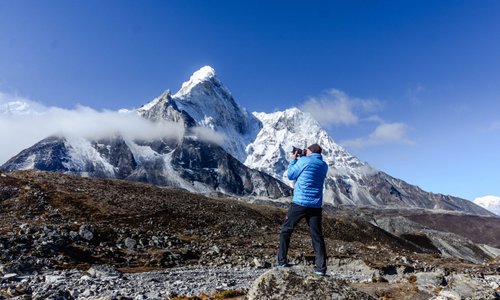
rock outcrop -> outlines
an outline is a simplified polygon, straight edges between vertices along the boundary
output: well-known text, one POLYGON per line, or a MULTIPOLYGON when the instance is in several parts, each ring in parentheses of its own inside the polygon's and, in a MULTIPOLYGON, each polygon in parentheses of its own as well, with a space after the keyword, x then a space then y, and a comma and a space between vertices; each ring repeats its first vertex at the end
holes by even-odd
POLYGON ((346 282, 342 280, 337 280, 327 276, 319 276, 312 273, 312 269, 300 267, 291 267, 293 268, 272 269, 258 277, 251 286, 247 296, 247 300, 283 300, 287 299, 294 300, 325 299, 339 300, 346 299, 372 300, 376 299, 365 293, 356 290, 348 286, 346 282))

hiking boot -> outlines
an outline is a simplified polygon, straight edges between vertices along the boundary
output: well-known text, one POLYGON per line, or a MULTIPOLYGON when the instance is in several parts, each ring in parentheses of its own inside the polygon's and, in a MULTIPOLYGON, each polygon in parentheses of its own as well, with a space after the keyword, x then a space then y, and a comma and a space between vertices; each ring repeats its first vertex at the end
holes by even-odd
POLYGON ((288 263, 283 263, 285 264, 278 264, 277 263, 276 268, 280 269, 285 268, 290 268, 292 265, 288 263))
POLYGON ((327 272, 319 271, 314 271, 314 274, 320 276, 329 276, 325 273, 327 272))

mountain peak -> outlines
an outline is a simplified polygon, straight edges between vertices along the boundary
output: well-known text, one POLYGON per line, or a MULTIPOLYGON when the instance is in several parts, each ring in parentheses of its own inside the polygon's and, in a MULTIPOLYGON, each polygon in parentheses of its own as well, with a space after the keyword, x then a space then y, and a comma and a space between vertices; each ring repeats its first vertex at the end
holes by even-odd
POLYGON ((216 81, 216 74, 214 69, 210 66, 204 66, 192 74, 189 80, 183 83, 181 89, 177 92, 175 96, 180 97, 189 93, 193 88, 201 83, 207 82, 211 81, 215 79, 216 81))
POLYGON ((201 81, 208 80, 214 77, 215 77, 215 70, 210 66, 204 66, 197 71, 196 70, 190 78, 190 81, 194 81, 195 80, 201 81))
POLYGON ((154 106, 163 101, 165 103, 170 102, 171 97, 171 93, 169 89, 167 89, 158 97, 147 103, 138 108, 137 110, 139 113, 143 113, 153 108, 154 106))
POLYGON ((171 96, 171 92, 170 89, 166 89, 160 96, 160 98, 167 99, 171 96))

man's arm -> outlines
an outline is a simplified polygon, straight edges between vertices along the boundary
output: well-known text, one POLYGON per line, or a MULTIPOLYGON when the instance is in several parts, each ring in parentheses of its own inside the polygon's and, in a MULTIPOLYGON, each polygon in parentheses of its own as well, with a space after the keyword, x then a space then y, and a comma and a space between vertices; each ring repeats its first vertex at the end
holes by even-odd
POLYGON ((299 176, 305 167, 304 160, 299 159, 297 160, 291 160, 288 168, 287 175, 289 180, 296 180, 299 176))

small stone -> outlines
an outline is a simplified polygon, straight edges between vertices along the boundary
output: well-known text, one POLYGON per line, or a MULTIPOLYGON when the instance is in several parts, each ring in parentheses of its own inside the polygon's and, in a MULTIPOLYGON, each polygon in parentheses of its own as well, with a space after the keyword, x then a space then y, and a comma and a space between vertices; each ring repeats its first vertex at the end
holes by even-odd
POLYGON ((87 275, 83 275, 80 279, 82 281, 91 281, 92 279, 91 277, 87 275))
POLYGON ((84 224, 85 225, 81 225, 79 229, 79 234, 84 240, 89 241, 93 239, 94 235, 93 230, 90 225, 84 224))
POLYGON ((218 254, 220 253, 220 249, 219 248, 217 245, 215 245, 210 248, 213 253, 218 254))
POLYGON ((270 268, 271 266, 271 264, 270 263, 256 257, 253 259, 253 263, 254 267, 259 268, 270 268))
POLYGON ((14 273, 9 273, 5 274, 2 278, 2 279, 7 280, 12 280, 17 278, 18 276, 18 274, 14 273))
POLYGON ((90 289, 86 289, 81 295, 84 297, 88 297, 91 296, 92 292, 91 293, 90 289))
POLYGON ((69 293, 71 296, 72 297, 76 299, 77 297, 78 299, 79 294, 80 294, 78 290, 70 290, 69 293))
POLYGON ((76 238, 79 236, 78 232, 74 231, 70 231, 69 234, 72 240, 78 239, 76 238))
POLYGON ((25 223, 21 225, 20 224, 20 229, 21 229, 23 233, 28 234, 30 233, 30 225, 26 223, 25 223))
POLYGON ((131 238, 126 238, 124 242, 126 247, 129 249, 134 249, 137 244, 137 241, 131 238))
POLYGON ((59 281, 61 281, 66 277, 59 275, 46 275, 45 278, 45 283, 55 283, 59 281))

